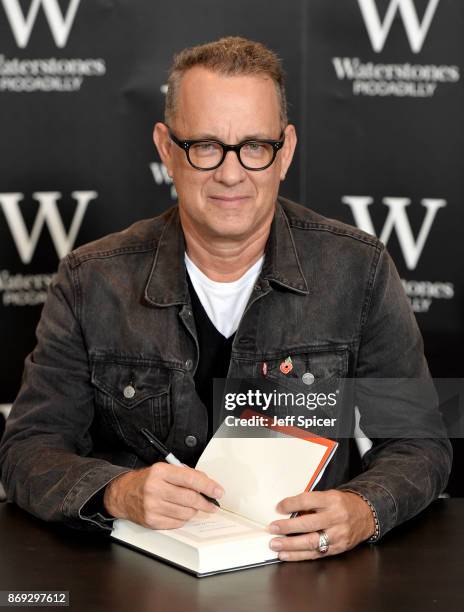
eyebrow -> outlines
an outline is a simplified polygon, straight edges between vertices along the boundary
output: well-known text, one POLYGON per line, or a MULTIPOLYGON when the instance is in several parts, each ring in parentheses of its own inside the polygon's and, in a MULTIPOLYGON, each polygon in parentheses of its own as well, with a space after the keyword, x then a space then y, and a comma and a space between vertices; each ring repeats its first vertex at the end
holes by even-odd
MULTIPOLYGON (((238 142, 242 142, 252 140, 275 140, 267 134, 261 133, 256 133, 243 136, 238 142)), ((218 141, 223 142, 222 140, 215 135, 211 133, 201 133, 191 137, 184 140, 214 140, 218 141)))

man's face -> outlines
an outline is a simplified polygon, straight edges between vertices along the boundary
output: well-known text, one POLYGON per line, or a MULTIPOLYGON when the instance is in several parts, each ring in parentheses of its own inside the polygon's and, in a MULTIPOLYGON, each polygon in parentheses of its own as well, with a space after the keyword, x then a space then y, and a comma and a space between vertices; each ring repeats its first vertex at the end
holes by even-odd
MULTIPOLYGON (((155 127, 154 139, 161 157, 174 181, 179 201, 179 209, 184 229, 194 231, 207 239, 227 238, 237 240, 245 240, 253 235, 257 229, 271 222, 280 181, 284 178, 292 158, 296 142, 294 126, 287 126, 285 133, 285 144, 270 167, 261 171, 250 171, 242 167, 234 151, 228 152, 221 166, 214 170, 200 171, 190 165, 183 150, 171 141, 164 124, 158 123, 155 127)), ((265 139, 278 140, 281 132, 279 101, 273 80, 264 76, 223 76, 201 67, 194 67, 185 73, 180 84, 174 124, 170 126, 174 134, 181 140, 202 139, 216 139, 228 144, 236 144, 249 139, 265 139)))

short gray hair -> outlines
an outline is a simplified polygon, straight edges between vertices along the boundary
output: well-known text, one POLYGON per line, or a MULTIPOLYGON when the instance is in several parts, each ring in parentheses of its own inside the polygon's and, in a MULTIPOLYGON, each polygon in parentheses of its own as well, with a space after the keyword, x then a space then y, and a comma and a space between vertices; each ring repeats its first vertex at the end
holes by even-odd
POLYGON ((186 71, 195 66, 201 66, 226 76, 249 75, 264 75, 270 77, 275 85, 280 104, 280 117, 282 129, 288 124, 287 109, 287 102, 285 88, 285 75, 279 57, 271 50, 261 43, 238 37, 231 36, 222 38, 216 41, 188 48, 175 55, 169 74, 167 91, 165 103, 165 122, 171 126, 175 115, 178 92, 181 80, 186 71))

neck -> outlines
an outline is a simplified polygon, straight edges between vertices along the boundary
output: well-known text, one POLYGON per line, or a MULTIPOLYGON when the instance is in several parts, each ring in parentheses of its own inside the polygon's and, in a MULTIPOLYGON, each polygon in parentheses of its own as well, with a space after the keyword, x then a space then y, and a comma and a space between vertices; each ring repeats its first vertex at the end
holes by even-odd
POLYGON ((270 230, 270 222, 257 230, 253 235, 241 240, 234 240, 223 238, 212 239, 208 236, 204 236, 192 227, 183 227, 187 254, 194 264, 207 276, 213 281, 222 282, 232 282, 239 279, 263 254, 270 230))

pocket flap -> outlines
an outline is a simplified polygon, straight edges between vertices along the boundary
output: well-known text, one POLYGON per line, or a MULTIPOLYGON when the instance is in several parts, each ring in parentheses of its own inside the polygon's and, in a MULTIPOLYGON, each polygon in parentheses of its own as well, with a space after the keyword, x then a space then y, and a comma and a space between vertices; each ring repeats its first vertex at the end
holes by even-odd
POLYGON ((159 366, 112 362, 103 361, 93 363, 92 374, 92 383, 101 391, 109 395, 121 405, 129 409, 136 407, 139 403, 151 397, 156 397, 169 393, 170 381, 170 374, 168 369, 159 366))
POLYGON ((288 355, 283 354, 277 359, 270 359, 266 361, 267 369, 267 377, 276 380, 283 384, 288 383, 301 382, 308 389, 321 383, 347 376, 348 360, 348 352, 345 347, 341 347, 326 349, 325 347, 318 350, 312 347, 311 349, 295 351, 290 351, 288 355))

